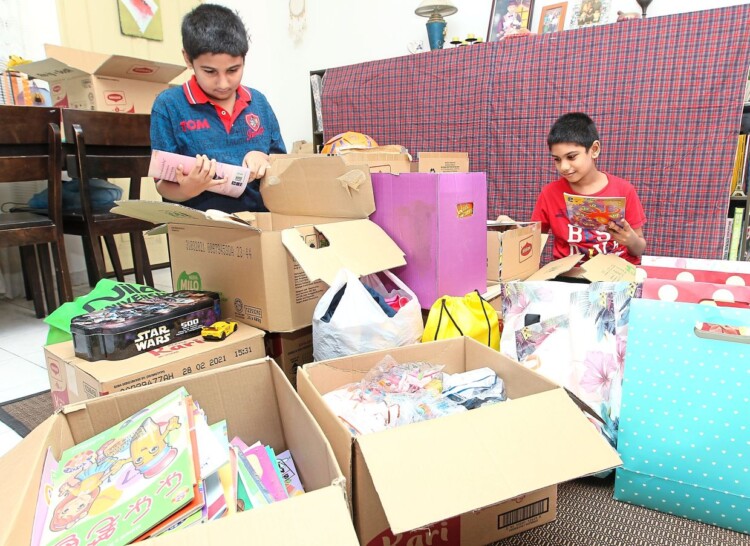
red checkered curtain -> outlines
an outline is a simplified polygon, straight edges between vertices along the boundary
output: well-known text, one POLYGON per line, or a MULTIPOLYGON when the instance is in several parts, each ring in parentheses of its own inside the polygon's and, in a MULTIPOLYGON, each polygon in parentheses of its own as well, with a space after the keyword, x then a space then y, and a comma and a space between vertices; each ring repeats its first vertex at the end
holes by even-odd
POLYGON ((327 70, 322 102, 326 138, 351 129, 373 136, 379 144, 401 144, 415 154, 421 151, 469 151, 472 170, 488 173, 488 214, 491 219, 502 213, 520 220, 530 218, 540 188, 557 177, 546 143, 547 132, 556 118, 565 112, 584 111, 594 118, 604 145, 599 168, 632 181, 641 198, 648 218, 645 228, 649 254, 709 258, 721 258, 731 177, 750 58, 750 5, 631 21, 394 58, 327 70))

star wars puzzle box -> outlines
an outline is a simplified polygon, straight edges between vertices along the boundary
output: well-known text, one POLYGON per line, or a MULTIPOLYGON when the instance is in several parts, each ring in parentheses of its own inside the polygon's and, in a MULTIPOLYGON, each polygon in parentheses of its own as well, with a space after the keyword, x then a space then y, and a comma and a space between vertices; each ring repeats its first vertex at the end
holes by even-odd
POLYGON ((190 291, 179 291, 166 294, 156 295, 144 300, 120 304, 75 317, 71 321, 70 328, 76 357, 91 361, 126 359, 158 347, 198 335, 203 326, 209 326, 221 318, 219 295, 214 292, 190 291))

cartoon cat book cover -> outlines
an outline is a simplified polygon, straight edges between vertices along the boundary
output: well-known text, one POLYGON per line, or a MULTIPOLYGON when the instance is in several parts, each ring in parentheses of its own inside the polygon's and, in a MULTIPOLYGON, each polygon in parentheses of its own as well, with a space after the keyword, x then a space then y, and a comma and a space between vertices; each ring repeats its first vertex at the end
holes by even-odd
POLYGON ((48 546, 100 543, 126 544, 136 539, 192 502, 195 497, 196 474, 190 427, 191 402, 184 387, 143 409, 111 428, 63 452, 57 467, 52 473, 50 503, 41 537, 41 545, 48 546))
POLYGON ((625 217, 625 197, 597 197, 564 193, 564 197, 568 218, 571 225, 598 230, 604 230, 611 220, 619 224, 625 217))

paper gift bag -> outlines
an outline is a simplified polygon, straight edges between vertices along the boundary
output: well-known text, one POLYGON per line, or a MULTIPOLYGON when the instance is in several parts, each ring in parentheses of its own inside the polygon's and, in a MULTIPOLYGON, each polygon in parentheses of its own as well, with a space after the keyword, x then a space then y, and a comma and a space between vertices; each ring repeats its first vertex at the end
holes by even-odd
MULTIPOLYGON (((636 267, 636 277, 637 281, 642 282, 648 279, 664 279, 677 280, 689 282, 702 282, 743 286, 750 286, 750 273, 728 270, 729 271, 692 268, 666 267, 645 265, 641 265, 636 267)), ((738 262, 726 262, 729 263, 740 263, 738 262)))
POLYGON ((745 273, 750 274, 750 262, 744 261, 736 261, 679 257, 650 256, 644 255, 641 262, 643 266, 654 266, 676 268, 691 270, 719 271, 745 273))
POLYGON ((703 303, 717 305, 725 303, 740 307, 750 308, 750 286, 738 286, 732 285, 660 279, 648 279, 643 282, 642 295, 643 299, 650 299, 674 302, 693 303, 703 303))
MULTIPOLYGON (((747 337, 696 332, 696 325, 709 324, 737 327, 750 325, 750 310, 737 308, 642 300, 632 300, 628 343, 626 353, 618 449, 624 464, 616 472, 615 499, 750 534, 750 346, 747 337)), ((727 332, 732 329, 713 327, 708 330, 727 332)))

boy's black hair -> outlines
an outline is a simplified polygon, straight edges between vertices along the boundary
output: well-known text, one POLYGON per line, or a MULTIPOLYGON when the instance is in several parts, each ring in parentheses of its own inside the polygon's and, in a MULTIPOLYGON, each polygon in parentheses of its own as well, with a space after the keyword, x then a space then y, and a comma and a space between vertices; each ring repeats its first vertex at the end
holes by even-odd
POLYGON ((600 140, 598 132, 593 121, 588 115, 578 112, 574 112, 565 114, 558 118, 554 123, 548 135, 547 142, 549 148, 554 144, 565 143, 572 143, 581 145, 588 151, 594 142, 600 140))
POLYGON ((214 4, 201 4, 183 17, 181 29, 183 48, 191 61, 204 53, 221 54, 227 54, 233 57, 245 57, 248 50, 248 41, 246 29, 241 19, 237 13, 228 8, 214 4))

